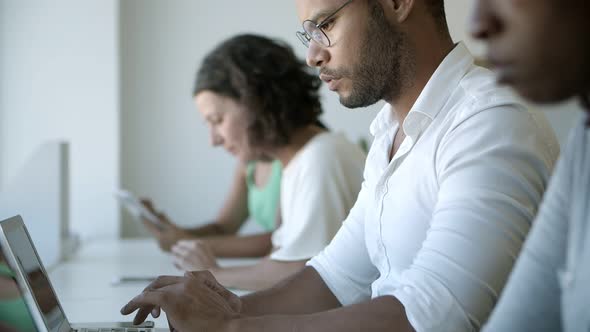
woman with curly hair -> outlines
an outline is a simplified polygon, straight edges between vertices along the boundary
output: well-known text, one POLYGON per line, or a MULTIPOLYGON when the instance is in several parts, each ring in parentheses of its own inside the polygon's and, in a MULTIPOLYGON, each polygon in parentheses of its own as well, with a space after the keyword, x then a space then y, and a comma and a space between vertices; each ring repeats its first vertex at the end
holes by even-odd
POLYGON ((267 238, 267 255, 255 265, 226 268, 218 267, 215 258, 218 253, 231 244, 213 239, 180 240, 172 249, 176 265, 183 270, 209 270, 226 287, 254 290, 269 287, 303 268, 306 261, 321 251, 330 241, 353 205, 361 186, 365 155, 359 147, 346 139, 344 135, 329 132, 318 122, 322 111, 318 92, 321 82, 295 55, 291 48, 284 43, 255 35, 239 35, 223 42, 206 56, 199 69, 193 94, 196 107, 209 126, 212 145, 223 147, 244 163, 254 160, 279 160, 283 169, 280 194, 280 226, 267 238))

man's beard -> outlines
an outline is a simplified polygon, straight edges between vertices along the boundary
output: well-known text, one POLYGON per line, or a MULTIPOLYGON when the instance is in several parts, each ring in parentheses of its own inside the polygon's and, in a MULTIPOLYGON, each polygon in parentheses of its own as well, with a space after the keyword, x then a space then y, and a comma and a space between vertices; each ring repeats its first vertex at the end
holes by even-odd
POLYGON ((408 43, 406 35, 394 27, 385 19, 383 11, 379 4, 375 3, 371 11, 371 17, 361 50, 358 65, 350 69, 343 69, 332 71, 326 69, 325 73, 338 77, 347 77, 352 80, 352 88, 349 96, 340 98, 341 104, 349 108, 367 107, 383 99, 392 100, 398 99, 404 89, 411 84, 411 76, 414 70, 414 62, 409 54, 408 43))

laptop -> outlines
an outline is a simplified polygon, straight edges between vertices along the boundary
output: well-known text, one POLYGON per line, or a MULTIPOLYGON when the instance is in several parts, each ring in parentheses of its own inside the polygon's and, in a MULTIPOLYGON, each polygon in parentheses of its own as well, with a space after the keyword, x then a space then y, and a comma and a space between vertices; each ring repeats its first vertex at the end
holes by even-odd
POLYGON ((5 271, 0 276, 3 280, 5 287, 10 288, 10 278, 16 284, 12 292, 18 292, 16 301, 11 295, 11 303, 18 308, 18 301, 24 302, 18 313, 20 322, 4 322, 0 319, 0 330, 7 327, 18 325, 14 330, 20 332, 153 332, 170 331, 166 329, 156 329, 153 322, 149 321, 136 327, 130 323, 70 324, 57 297, 21 217, 17 216, 0 222, 0 272, 5 271))

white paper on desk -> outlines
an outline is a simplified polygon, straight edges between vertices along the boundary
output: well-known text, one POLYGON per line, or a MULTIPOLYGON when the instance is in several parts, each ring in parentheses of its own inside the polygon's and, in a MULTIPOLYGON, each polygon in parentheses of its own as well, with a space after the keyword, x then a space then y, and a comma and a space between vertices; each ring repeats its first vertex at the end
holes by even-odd
POLYGON ((115 286, 119 285, 135 283, 139 283, 148 284, 154 281, 157 277, 153 276, 120 276, 113 278, 111 281, 111 285, 115 286))

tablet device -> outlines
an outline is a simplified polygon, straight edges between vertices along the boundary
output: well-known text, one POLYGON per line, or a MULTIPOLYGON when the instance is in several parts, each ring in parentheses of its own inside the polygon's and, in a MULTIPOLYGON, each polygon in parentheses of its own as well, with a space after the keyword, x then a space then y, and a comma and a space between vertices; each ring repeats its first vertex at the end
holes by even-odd
POLYGON ((166 227, 155 214, 142 204, 140 200, 130 192, 125 190, 120 190, 114 194, 121 203, 129 212, 135 219, 141 221, 142 218, 145 219, 160 229, 162 229, 166 227))

